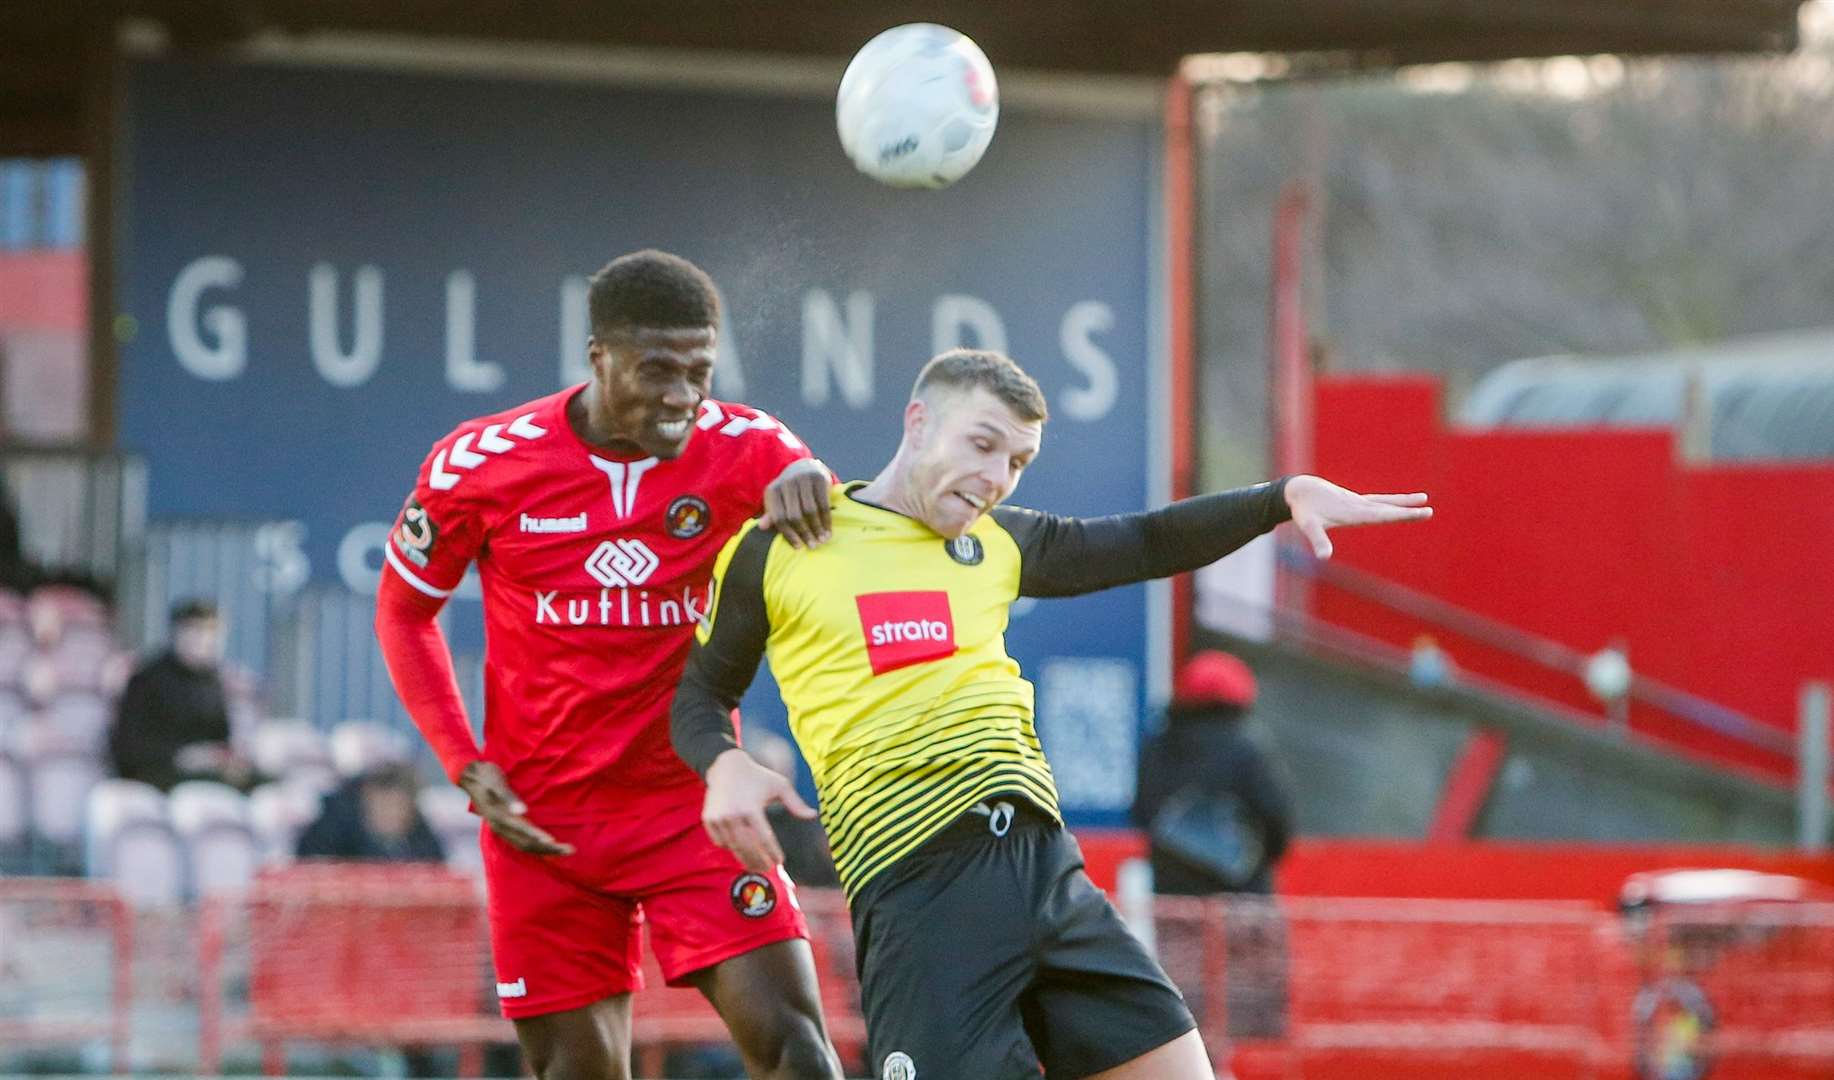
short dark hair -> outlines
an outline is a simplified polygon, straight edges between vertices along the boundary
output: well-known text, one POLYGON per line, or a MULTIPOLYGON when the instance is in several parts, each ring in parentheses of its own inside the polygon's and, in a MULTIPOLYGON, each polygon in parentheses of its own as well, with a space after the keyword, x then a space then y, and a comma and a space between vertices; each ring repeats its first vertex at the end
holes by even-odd
POLYGON ((418 792, 421 786, 419 776, 411 765, 401 762, 386 761, 373 766, 360 775, 360 786, 372 788, 390 788, 413 794, 418 792))
POLYGON ((1008 356, 992 350, 958 348, 939 354, 926 363, 913 386, 912 398, 920 397, 931 386, 940 386, 966 390, 979 387, 987 390, 1004 403, 1020 420, 1042 422, 1049 418, 1046 399, 1036 381, 1008 356))
POLYGON ((710 276, 686 258, 654 249, 646 249, 615 258, 591 277, 589 287, 589 311, 592 334, 607 338, 624 329, 690 329, 718 325, 721 305, 718 291, 710 276))
POLYGON ((173 625, 177 625, 207 619, 219 619, 219 609, 213 601, 201 598, 190 598, 175 604, 170 611, 170 620, 173 625))

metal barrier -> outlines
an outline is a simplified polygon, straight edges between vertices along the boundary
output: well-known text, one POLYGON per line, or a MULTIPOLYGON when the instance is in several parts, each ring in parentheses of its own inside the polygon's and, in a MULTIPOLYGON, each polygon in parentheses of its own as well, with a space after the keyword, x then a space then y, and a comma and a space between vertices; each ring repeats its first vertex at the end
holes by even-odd
POLYGON ((509 1024, 495 1015, 484 915, 475 881, 437 867, 305 863, 264 874, 244 895, 212 897, 202 908, 198 934, 199 1010, 199 1072, 219 1074, 224 1044, 251 1038, 262 1045, 265 1073, 285 1074, 285 1044, 292 1039, 334 1043, 466 1046, 463 1074, 477 1075, 477 1048, 482 1042, 514 1040, 509 1024), (246 995, 235 1001, 226 989, 231 972, 246 995))
MULTIPOLYGON (((288 1042, 376 1046, 461 1046, 460 1075, 476 1075, 481 1043, 515 1041, 512 1026, 498 1015, 479 882, 433 866, 307 862, 264 874, 247 893, 206 900, 198 920, 199 1024, 198 1070, 207 1076, 220 1074, 226 1047, 249 1041, 261 1044, 264 1073, 284 1075, 288 1042)), ((633 1003, 636 1060, 643 1074, 660 1075, 663 1050, 674 1045, 728 1041, 723 1022, 697 990, 666 987, 648 949, 644 950, 644 987, 633 1003)), ((803 893, 831 1033, 844 1054, 857 1057, 864 1045, 845 904, 837 893, 803 893)))
POLYGON ((1751 1076, 1834 1075, 1834 904, 1767 902, 1709 907, 1705 910, 1671 909, 1660 912, 1645 924, 1628 924, 1626 942, 1639 978, 1631 1015, 1632 1056, 1652 1074, 1664 1065, 1660 1055, 1684 1052, 1715 1078, 1749 1067, 1751 1076))
MULTIPOLYGON (((1159 955, 1193 1010, 1210 1050, 1243 1080, 1352 1080, 1482 1076, 1487 1080, 1690 1077, 1700 1080, 1806 1080, 1834 1075, 1834 904, 1763 902, 1669 911, 1633 920, 1586 904, 1532 902, 1315 899, 1235 900, 1160 897, 1153 910, 1159 955)), ((477 881, 429 867, 303 864, 263 877, 248 891, 165 913, 143 913, 139 936, 126 906, 101 886, 67 881, 0 879, 0 1045, 106 1044, 116 1072, 146 1065, 127 1056, 131 1044, 185 1049, 186 1058, 154 1061, 163 1070, 215 1073, 236 1047, 260 1043, 268 1072, 282 1069, 286 1044, 417 1046, 513 1041, 511 1026, 497 1017, 481 893, 477 881), (171 1007, 175 990, 196 1007, 183 1015, 171 1007)), ((838 893, 801 889, 831 1031, 846 1057, 857 1063, 864 1044, 849 922, 838 893)), ((695 990, 664 988, 653 962, 646 960, 646 985, 633 1002, 638 1074, 658 1076, 666 1047, 728 1040, 721 1022, 695 990)), ((475 1050, 460 1066, 475 1071, 475 1050)))
POLYGON ((65 879, 0 877, 0 1048, 51 1046, 101 1040, 107 1044, 112 1070, 125 1073, 129 1068, 129 1038, 134 989, 134 918, 126 902, 108 885, 65 879))
MULTIPOLYGON (((1292 544, 1282 544, 1277 551, 1281 569, 1416 620, 1440 632, 1583 683, 1590 654, 1339 562, 1320 562, 1292 544)), ((1624 701, 1670 716, 1692 727, 1771 756, 1786 765, 1794 760, 1795 741, 1783 730, 1642 673, 1632 672, 1624 701)), ((1321 622, 1301 612, 1286 610, 1275 613, 1284 634, 1406 671, 1412 654, 1321 622)), ((1598 720, 1511 684, 1476 678, 1461 670, 1459 678, 1511 697, 1532 697, 1538 705, 1595 725, 1598 720)))
POLYGON ((1277 1077, 1319 1080, 1452 1076, 1507 1080, 1610 1077, 1777 1080, 1834 1076, 1834 905, 1763 903, 1665 913, 1639 924, 1584 903, 1315 899, 1233 900, 1160 897, 1154 912, 1159 955, 1190 1003, 1213 1053, 1231 1051, 1240 1080, 1277 1077))

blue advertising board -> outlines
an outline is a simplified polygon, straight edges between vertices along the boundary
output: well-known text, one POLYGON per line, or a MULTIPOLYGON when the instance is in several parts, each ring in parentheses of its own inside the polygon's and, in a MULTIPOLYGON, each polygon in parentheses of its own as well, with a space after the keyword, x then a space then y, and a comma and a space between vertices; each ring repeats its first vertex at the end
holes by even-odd
MULTIPOLYGON (((373 592, 385 534, 430 444, 462 419, 501 409, 585 378, 585 277, 613 256, 648 245, 679 252, 708 269, 729 307, 715 392, 777 414, 845 478, 870 476, 895 448, 908 387, 925 358, 957 343, 1005 349, 1039 379, 1053 409, 1042 454, 1013 501, 1068 514, 1141 509, 1156 490, 1152 281, 1158 131, 1153 121, 1007 112, 988 156, 966 180, 942 192, 892 191, 855 174, 836 145, 830 101, 683 90, 200 61, 136 61, 128 76, 116 237, 121 344, 118 428, 121 446, 147 460, 152 519, 223 518, 300 521, 299 567, 309 579, 373 592)), ((1022 607, 1009 632, 1010 648, 1039 686, 1040 720, 1072 813, 1084 822, 1117 821, 1131 793, 1133 744, 1144 708, 1149 627, 1147 593, 1140 587, 1022 607)), ((479 647, 475 601, 457 601, 455 648, 479 647)), ((781 715, 773 697, 753 693, 755 712, 781 715)))

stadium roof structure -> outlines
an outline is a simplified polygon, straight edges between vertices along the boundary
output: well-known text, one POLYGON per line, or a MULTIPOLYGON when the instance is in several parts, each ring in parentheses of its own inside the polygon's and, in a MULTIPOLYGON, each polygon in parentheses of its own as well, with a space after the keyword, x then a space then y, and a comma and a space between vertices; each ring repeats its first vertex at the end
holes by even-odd
POLYGON ((1138 76, 1168 76, 1183 55, 1206 52, 1335 53, 1346 66, 1381 67, 1413 63, 1598 53, 1699 54, 1785 51, 1796 45, 1798 0, 1132 0, 1062 0, 992 3, 982 0, 683 0, 662 3, 517 0, 0 0, 0 156, 81 153, 89 98, 124 23, 162 34, 176 49, 219 49, 271 36, 386 35, 427 40, 553 43, 639 49, 674 49, 841 58, 888 25, 921 20, 950 24, 971 34, 1004 69, 1138 76))
POLYGON ((1674 429, 1690 458, 1721 461, 1834 460, 1834 328, 1738 338, 1713 345, 1628 356, 1561 356, 1513 361, 1490 372, 1474 386, 1457 412, 1457 422, 1466 428, 1540 430, 1589 427, 1674 429))

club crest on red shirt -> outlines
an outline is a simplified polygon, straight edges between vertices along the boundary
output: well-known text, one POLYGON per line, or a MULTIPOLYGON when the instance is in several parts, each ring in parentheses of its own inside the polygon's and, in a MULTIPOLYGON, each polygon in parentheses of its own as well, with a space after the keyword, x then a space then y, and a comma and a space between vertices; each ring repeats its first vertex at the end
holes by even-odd
POLYGON ((702 533, 710 525, 711 517, 709 504, 697 495, 685 494, 674 499, 669 505, 665 514, 665 527, 671 536, 678 539, 690 539, 702 533))

